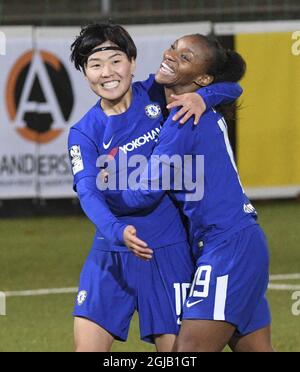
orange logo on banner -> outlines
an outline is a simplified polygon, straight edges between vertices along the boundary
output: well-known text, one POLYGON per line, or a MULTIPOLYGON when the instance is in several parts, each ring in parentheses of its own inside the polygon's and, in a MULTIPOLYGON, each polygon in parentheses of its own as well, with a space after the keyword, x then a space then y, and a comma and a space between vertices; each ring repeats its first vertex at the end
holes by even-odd
POLYGON ((39 143, 47 143, 58 137, 64 130, 67 122, 71 114, 74 102, 73 92, 71 82, 66 69, 62 63, 54 54, 44 51, 28 51, 17 60, 10 72, 7 83, 6 92, 6 101, 9 118, 20 135, 27 140, 39 143))

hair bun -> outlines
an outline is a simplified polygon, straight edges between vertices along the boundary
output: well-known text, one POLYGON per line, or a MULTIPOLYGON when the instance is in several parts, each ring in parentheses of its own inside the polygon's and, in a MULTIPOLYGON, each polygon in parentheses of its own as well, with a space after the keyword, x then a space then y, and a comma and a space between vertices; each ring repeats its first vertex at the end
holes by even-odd
POLYGON ((233 50, 228 49, 225 51, 226 57, 226 67, 223 69, 225 70, 227 75, 227 79, 230 81, 239 81, 244 75, 246 71, 246 64, 244 60, 241 56, 241 55, 236 52, 233 50))

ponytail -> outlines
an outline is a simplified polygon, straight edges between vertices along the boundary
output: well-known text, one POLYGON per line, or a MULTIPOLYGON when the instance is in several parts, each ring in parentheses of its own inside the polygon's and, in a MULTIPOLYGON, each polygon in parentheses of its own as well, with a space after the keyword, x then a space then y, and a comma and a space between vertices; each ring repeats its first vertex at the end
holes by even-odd
POLYGON ((244 60, 241 55, 236 52, 229 49, 223 52, 225 57, 223 62, 223 66, 220 66, 219 71, 216 71, 214 82, 220 82, 224 81, 237 82, 242 79, 245 73, 246 69, 246 64, 244 60))
MULTIPOLYGON (((198 38, 205 42, 208 49, 208 56, 206 64, 206 69, 205 73, 213 77, 213 83, 224 82, 237 82, 242 79, 246 71, 246 63, 240 54, 232 50, 223 48, 217 39, 211 36, 205 36, 197 34, 198 38)), ((216 107, 216 108, 225 118, 228 123, 229 123, 235 120, 235 112, 236 104, 234 103, 222 104, 216 107)))
POLYGON ((242 79, 245 73, 246 69, 246 64, 244 60, 241 55, 234 51, 229 49, 224 49, 221 45, 217 39, 211 36, 205 36, 199 35, 206 44, 208 48, 210 53, 210 57, 207 62, 207 68, 206 73, 214 77, 214 82, 222 82, 226 81, 233 82, 237 82, 242 79))

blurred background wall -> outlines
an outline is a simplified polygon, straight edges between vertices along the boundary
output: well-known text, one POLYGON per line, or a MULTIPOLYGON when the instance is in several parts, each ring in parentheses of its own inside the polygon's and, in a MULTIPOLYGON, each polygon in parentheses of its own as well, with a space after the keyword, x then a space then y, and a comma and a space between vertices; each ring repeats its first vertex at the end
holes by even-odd
POLYGON ((172 0, 88 0, 84 1, 78 0, 0 0, 0 23, 8 25, 24 24, 37 25, 76 25, 96 20, 103 21, 110 17, 116 22, 126 24, 164 23, 205 21, 209 20, 213 22, 275 20, 300 19, 300 4, 298 0, 172 0))
POLYGON ((205 34, 214 33, 226 47, 235 49, 243 55, 248 65, 248 71, 241 84, 244 90, 236 115, 237 121, 230 126, 230 138, 236 157, 242 181, 249 196, 254 199, 285 198, 297 198, 300 193, 300 106, 297 101, 300 94, 300 20, 300 2, 293 0, 244 1, 144 0, 90 0, 85 2, 74 0, 32 1, 0 0, 0 37, 2 34, 2 47, 0 55, 0 216, 22 214, 26 211, 44 209, 48 214, 52 204, 55 213, 61 205, 65 212, 67 205, 76 210, 77 204, 73 190, 66 145, 68 130, 98 99, 89 90, 82 74, 75 70, 69 61, 70 45, 84 24, 111 20, 125 25, 137 44, 138 54, 136 80, 144 79, 159 66, 163 51, 177 38, 183 35, 197 32, 205 34))

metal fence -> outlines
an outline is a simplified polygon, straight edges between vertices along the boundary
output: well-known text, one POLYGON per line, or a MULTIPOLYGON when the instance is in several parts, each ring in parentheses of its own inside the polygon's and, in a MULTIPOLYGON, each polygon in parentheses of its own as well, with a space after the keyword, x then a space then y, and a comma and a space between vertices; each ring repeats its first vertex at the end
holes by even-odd
POLYGON ((288 19, 300 19, 300 0, 294 0, 179 0, 62 0, 0 0, 0 25, 16 25, 20 24, 43 25, 78 25, 90 22, 112 20, 118 23, 129 24, 204 21, 210 20, 214 22, 233 21, 283 20, 288 19))

